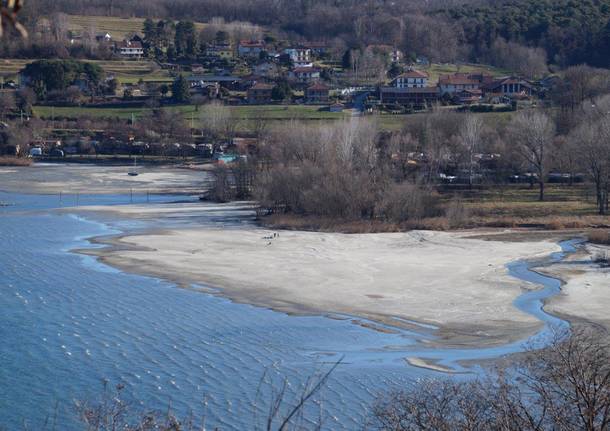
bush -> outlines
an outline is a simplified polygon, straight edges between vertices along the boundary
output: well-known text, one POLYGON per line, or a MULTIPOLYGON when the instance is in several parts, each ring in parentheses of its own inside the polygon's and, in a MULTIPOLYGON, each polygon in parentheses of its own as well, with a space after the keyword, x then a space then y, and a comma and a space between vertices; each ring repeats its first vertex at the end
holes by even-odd
POLYGON ((610 245, 610 230, 606 230, 598 229, 599 230, 594 230, 589 232, 588 234, 588 238, 589 242, 597 244, 608 245, 610 245))
POLYGON ((420 220, 423 218, 437 216, 439 212, 438 207, 439 200, 437 195, 433 193, 429 188, 407 183, 390 185, 384 192, 379 207, 379 211, 387 221, 398 223, 415 220, 420 220))

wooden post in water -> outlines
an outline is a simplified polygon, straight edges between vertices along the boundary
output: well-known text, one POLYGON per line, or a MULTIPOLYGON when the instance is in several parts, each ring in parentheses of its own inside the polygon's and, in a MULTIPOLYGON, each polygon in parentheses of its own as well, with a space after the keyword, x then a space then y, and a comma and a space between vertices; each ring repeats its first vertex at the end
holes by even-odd
POLYGON ((133 188, 131 188, 130 191, 130 203, 133 203, 133 188))

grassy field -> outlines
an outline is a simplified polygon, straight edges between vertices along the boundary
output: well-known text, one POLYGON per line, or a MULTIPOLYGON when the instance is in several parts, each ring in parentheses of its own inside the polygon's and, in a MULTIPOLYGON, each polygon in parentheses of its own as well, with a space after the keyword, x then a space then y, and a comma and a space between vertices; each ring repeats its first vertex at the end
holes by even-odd
MULTIPOLYGON (((98 64, 105 72, 114 74, 120 83, 134 83, 141 79, 145 81, 160 81, 171 82, 173 79, 167 70, 161 70, 156 63, 146 60, 112 60, 106 61, 84 60, 91 63, 98 64)), ((37 60, 35 59, 0 59, 0 74, 5 80, 12 79, 16 79, 16 75, 28 64, 37 60)))
POLYGON ((498 77, 510 75, 510 71, 501 69, 486 65, 464 64, 456 65, 458 64, 437 64, 435 63, 426 68, 421 68, 429 74, 429 83, 436 84, 441 75, 450 74, 458 72, 463 73, 483 73, 498 77))
MULTIPOLYGON (((251 106, 245 105, 231 107, 234 116, 239 123, 239 130, 249 130, 258 120, 277 121, 295 120, 314 121, 333 121, 343 119, 351 116, 351 111, 346 111, 342 113, 333 113, 321 109, 317 106, 299 105, 261 105, 251 106)), ((73 118, 88 117, 129 119, 133 114, 136 119, 149 114, 151 109, 145 108, 100 108, 36 106, 33 111, 38 117, 53 118, 64 117, 73 118)), ((377 116, 381 130, 398 131, 421 120, 423 114, 401 115, 384 114, 377 116)), ((514 113, 510 112, 502 113, 484 113, 476 114, 483 118, 485 123, 493 127, 499 127, 508 122, 514 113)), ((168 106, 166 109, 182 112, 185 119, 197 126, 201 115, 193 105, 168 106)))
MULTIPOLYGON (((120 40, 129 36, 135 33, 142 33, 144 18, 124 18, 101 16, 91 16, 69 15, 69 30, 80 32, 90 29, 95 29, 95 33, 110 33, 114 40, 120 40)), ((195 23, 197 30, 203 29, 204 23, 195 23)))
MULTIPOLYGON (((254 122, 262 119, 270 121, 284 121, 292 119, 307 120, 337 120, 350 115, 350 113, 334 113, 319 110, 319 107, 299 105, 295 106, 271 105, 261 106, 236 106, 231 108, 234 117, 239 123, 239 128, 246 131, 254 122)), ((150 113, 150 109, 146 108, 90 108, 35 106, 34 113, 38 116, 48 118, 67 117, 71 118, 88 117, 129 119, 133 114, 136 119, 144 116, 150 113)), ((168 106, 169 110, 181 112, 187 121, 193 120, 193 125, 198 126, 202 113, 193 105, 168 106)))

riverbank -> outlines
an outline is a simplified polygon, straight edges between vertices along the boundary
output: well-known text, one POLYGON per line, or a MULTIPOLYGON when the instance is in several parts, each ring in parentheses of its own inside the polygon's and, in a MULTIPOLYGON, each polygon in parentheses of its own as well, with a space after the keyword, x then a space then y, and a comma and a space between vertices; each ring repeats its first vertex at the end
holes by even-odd
MULTIPOLYGON (((518 310, 512 303, 526 289, 538 288, 510 277, 505 264, 522 259, 541 259, 559 250, 557 233, 531 236, 530 232, 481 230, 454 232, 416 231, 401 233, 350 235, 330 233, 267 230, 253 225, 224 229, 187 227, 97 240, 109 246, 105 249, 89 251, 106 263, 124 270, 170 280, 183 286, 200 285, 219 289, 215 292, 235 300, 292 314, 352 315, 391 325, 422 331, 422 325, 437 327, 435 343, 445 346, 479 347, 500 345, 523 339, 539 330, 542 324, 533 317, 518 310)), ((105 209, 127 217, 194 217, 209 206, 183 203, 172 213, 170 209, 134 205, 105 209)), ((209 211, 226 211, 230 208, 210 205, 209 211)), ((89 209, 96 212, 104 211, 103 207, 89 209)))
POLYGON ((127 172, 134 169, 132 165, 85 165, 52 163, 54 164, 37 163, 26 167, 0 167, 0 189, 8 192, 42 194, 77 193, 86 194, 127 194, 132 193, 187 194, 200 194, 207 182, 211 181, 211 174, 203 169, 180 168, 173 166, 140 166, 136 168, 139 176, 129 176, 127 172))

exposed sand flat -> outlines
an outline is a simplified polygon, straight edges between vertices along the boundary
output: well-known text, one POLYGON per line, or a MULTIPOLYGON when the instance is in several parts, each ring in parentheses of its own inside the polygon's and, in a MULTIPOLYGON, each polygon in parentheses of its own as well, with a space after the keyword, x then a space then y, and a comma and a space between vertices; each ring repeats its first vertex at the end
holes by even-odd
POLYGON ((230 230, 200 229, 182 229, 153 234, 124 237, 113 242, 117 247, 100 252, 105 262, 121 268, 172 280, 186 285, 193 283, 220 288, 222 293, 235 300, 292 313, 344 313, 398 325, 405 324, 393 317, 440 326, 439 334, 449 343, 471 345, 493 344, 522 339, 541 326, 536 319, 517 310, 512 303, 526 285, 508 275, 505 265, 514 260, 546 256, 560 248, 551 241, 521 242, 502 242, 468 238, 472 234, 416 231, 408 233, 351 235, 305 232, 282 232, 275 238, 272 231, 255 228, 230 230))
POLYGON ((61 164, 35 164, 27 167, 14 167, 6 168, 0 167, 0 190, 12 192, 41 193, 45 194, 60 193, 69 193, 96 194, 101 193, 126 194, 131 192, 170 193, 199 193, 203 190, 205 182, 210 180, 209 173, 204 171, 166 167, 155 167, 143 166, 136 168, 140 175, 131 177, 126 174, 134 167, 124 166, 61 164))
POLYGON ((604 268, 590 261, 590 257, 604 251, 610 253, 610 247, 588 245, 586 248, 587 254, 575 262, 555 265, 545 268, 545 272, 562 278, 565 282, 560 295, 550 299, 545 309, 552 313, 558 313, 565 316, 596 323, 610 330, 610 268, 604 268))

